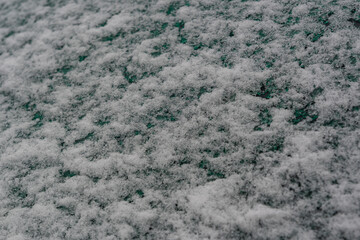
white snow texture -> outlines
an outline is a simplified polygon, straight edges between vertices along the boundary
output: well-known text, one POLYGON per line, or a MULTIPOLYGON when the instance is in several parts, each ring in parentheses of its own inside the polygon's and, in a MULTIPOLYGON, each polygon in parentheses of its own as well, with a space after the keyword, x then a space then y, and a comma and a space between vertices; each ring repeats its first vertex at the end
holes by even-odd
POLYGON ((102 239, 174 239, 360 239, 360 89, 359 85, 360 59, 360 2, 355 0, 114 0, 0 0, 0 239, 18 240, 29 239, 102 239))

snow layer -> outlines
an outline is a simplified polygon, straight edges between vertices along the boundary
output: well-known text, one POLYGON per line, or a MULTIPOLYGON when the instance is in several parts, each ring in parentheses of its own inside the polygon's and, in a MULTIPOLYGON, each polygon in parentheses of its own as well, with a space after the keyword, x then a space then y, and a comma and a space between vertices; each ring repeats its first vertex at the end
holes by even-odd
POLYGON ((360 58, 360 3, 353 0, 284 1, 274 0, 178 0, 96 1, 66 0, 13 1, 0 0, 0 239, 231 239, 360 239, 360 114, 359 62, 360 58))

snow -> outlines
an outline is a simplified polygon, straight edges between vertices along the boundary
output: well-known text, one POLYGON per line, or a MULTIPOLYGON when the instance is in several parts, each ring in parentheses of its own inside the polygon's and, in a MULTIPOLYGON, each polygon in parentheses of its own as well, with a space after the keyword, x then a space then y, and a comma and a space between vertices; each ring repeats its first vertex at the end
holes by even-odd
POLYGON ((20 1, 0 1, 0 239, 356 239, 360 238, 360 180, 359 176, 360 142, 360 109, 359 64, 360 60, 359 3, 350 0, 309 2, 292 0, 285 2, 275 0, 221 1, 217 0, 93 1, 20 1))

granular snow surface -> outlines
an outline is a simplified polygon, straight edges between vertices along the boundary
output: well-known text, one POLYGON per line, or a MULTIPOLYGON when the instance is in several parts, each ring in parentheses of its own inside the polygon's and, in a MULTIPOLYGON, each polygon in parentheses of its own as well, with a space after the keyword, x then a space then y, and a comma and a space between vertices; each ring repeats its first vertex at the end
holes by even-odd
POLYGON ((356 0, 223 0, 22 0, 0 0, 0 239, 15 240, 40 239, 107 240, 124 239, 185 240, 210 239, 360 239, 360 2, 356 0))

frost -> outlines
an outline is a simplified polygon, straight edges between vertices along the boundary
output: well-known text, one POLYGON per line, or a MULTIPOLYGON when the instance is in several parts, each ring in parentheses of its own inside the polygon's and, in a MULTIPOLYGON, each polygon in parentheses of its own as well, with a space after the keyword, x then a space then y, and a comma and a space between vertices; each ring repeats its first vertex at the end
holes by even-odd
POLYGON ((318 1, 314 2, 261 0, 223 1, 218 0, 102 1, 1 1, 0 10, 0 238, 9 239, 359 239, 359 163, 360 156, 359 129, 360 100, 359 81, 359 5, 353 1, 318 1))

